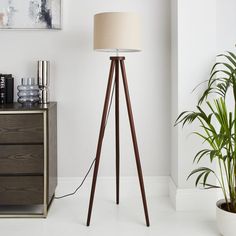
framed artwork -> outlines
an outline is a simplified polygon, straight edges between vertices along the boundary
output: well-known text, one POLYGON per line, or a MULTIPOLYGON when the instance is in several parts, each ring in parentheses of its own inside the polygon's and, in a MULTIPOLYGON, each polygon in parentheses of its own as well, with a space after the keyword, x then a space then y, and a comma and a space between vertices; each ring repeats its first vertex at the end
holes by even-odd
POLYGON ((0 0, 0 29, 61 29, 61 0, 0 0))

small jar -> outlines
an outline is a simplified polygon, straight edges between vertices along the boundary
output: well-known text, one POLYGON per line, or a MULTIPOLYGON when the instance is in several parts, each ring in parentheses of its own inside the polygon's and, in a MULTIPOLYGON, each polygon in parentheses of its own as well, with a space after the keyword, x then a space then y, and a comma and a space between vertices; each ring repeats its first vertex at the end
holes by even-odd
POLYGON ((24 105, 32 105, 39 102, 39 88, 37 84, 35 83, 35 79, 33 78, 22 78, 21 81, 21 85, 17 86, 18 91, 20 91, 17 94, 19 98, 18 97, 18 102, 24 105))

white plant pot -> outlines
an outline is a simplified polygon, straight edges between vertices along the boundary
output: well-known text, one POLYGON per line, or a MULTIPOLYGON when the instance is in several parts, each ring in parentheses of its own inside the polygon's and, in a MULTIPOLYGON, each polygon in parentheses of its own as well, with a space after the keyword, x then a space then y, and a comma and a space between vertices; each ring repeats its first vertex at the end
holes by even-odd
POLYGON ((235 236, 236 234, 236 213, 231 213, 224 210, 220 208, 223 203, 225 203, 225 200, 219 200, 216 204, 216 217, 218 228, 220 232, 223 236, 235 236))

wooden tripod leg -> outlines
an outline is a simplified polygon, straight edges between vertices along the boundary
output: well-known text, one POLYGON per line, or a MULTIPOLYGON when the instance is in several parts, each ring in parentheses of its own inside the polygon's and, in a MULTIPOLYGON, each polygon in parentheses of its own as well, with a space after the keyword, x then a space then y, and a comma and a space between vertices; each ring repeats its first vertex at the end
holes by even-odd
POLYGON ((115 62, 112 59, 110 69, 109 76, 106 93, 103 111, 101 124, 97 148, 95 165, 93 175, 92 185, 91 190, 89 206, 87 218, 87 226, 91 225, 90 224, 91 215, 92 211, 94 197, 96 185, 97 176, 98 172, 101 151, 103 138, 104 136, 106 119, 107 115, 108 108, 110 97, 111 89, 113 78, 115 62))
POLYGON ((119 182, 120 168, 120 150, 119 131, 119 60, 116 60, 115 78, 115 123, 116 141, 116 204, 119 204, 119 188, 120 180, 119 182))
POLYGON ((125 94, 127 107, 129 118, 130 125, 133 143, 137 168, 140 186, 142 197, 143 204, 146 221, 146 225, 149 226, 150 226, 148 211, 146 198, 145 191, 144 183, 143 178, 141 165, 138 147, 136 135, 134 122, 132 110, 131 105, 130 97, 129 93, 127 80, 124 62, 124 60, 119 61, 121 65, 121 69, 123 80, 125 94))

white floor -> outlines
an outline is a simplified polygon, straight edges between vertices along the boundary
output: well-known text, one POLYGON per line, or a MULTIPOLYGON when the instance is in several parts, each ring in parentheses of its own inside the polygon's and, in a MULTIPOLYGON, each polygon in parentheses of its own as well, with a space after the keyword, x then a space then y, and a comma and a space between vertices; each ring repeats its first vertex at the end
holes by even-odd
POLYGON ((108 235, 116 236, 120 235, 124 236, 128 235, 143 236, 173 235, 178 236, 211 236, 219 235, 216 228, 215 217, 215 212, 176 212, 171 205, 168 197, 154 197, 148 198, 151 227, 147 228, 145 224, 141 200, 140 197, 130 199, 126 198, 121 199, 121 203, 119 206, 115 205, 114 201, 109 198, 102 198, 96 197, 94 204, 94 208, 90 227, 85 226, 88 203, 88 198, 78 195, 66 199, 54 200, 47 219, 0 219, 0 236, 54 236, 104 236, 108 235))

